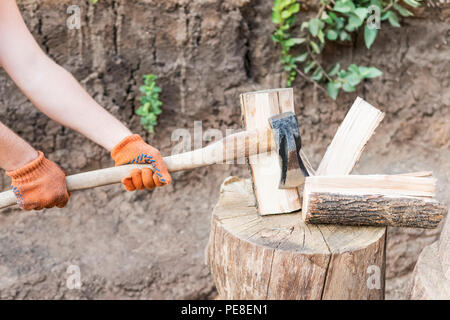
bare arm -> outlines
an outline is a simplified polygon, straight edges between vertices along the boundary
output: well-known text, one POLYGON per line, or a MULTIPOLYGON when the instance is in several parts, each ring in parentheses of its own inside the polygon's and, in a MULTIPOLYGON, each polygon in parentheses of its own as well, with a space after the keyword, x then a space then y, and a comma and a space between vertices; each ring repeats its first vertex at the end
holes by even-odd
POLYGON ((51 60, 40 48, 27 28, 22 18, 19 10, 14 0, 0 0, 0 64, 36 107, 54 120, 81 133, 96 143, 110 151, 114 146, 131 133, 126 127, 91 98, 71 74, 51 60))
POLYGON ((0 122, 0 168, 8 171, 17 169, 22 167, 26 164, 37 158, 38 154, 30 145, 14 133, 0 122))

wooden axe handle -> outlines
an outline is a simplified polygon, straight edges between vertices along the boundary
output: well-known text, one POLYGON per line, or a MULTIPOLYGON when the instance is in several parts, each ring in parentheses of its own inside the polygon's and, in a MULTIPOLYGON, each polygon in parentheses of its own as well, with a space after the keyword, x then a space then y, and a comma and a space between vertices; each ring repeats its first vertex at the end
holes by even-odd
MULTIPOLYGON (((271 130, 255 131, 245 131, 226 136, 226 137, 203 148, 187 152, 164 157, 165 162, 169 172, 174 172, 208 166, 217 163, 221 163, 261 153, 269 152, 275 144, 271 130)), ((122 165, 124 166, 113 167, 76 174, 66 177, 67 188, 70 192, 118 183, 125 177, 129 175, 131 169, 147 167, 151 168, 150 165, 122 165)), ((0 193, 0 209, 8 207, 18 203, 12 190, 0 193)))

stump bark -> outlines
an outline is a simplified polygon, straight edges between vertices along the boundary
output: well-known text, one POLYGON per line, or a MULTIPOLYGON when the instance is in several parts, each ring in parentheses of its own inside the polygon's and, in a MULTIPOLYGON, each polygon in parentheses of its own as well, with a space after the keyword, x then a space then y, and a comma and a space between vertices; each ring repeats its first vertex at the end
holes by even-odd
POLYGON ((258 216, 250 180, 242 180, 236 177, 230 177, 222 184, 220 199, 213 212, 208 250, 208 262, 214 278, 220 299, 384 299, 385 251, 385 228, 370 227, 366 228, 306 225, 298 214, 258 216))

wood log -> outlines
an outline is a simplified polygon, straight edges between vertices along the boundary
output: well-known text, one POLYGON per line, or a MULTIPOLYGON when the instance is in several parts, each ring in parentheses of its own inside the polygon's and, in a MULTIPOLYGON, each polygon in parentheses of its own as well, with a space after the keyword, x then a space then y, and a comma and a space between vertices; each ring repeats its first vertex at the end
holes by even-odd
MULTIPOLYGON (((289 189, 278 189, 281 173, 279 156, 275 151, 270 153, 254 155, 248 158, 252 178, 258 211, 261 215, 285 213, 289 213, 301 209, 301 204, 300 197, 297 188, 289 189)), ((294 111, 293 92, 292 88, 287 89, 277 89, 245 93, 241 95, 241 103, 243 122, 246 130, 262 130, 271 128, 268 119, 272 116, 283 112, 294 111)))
POLYGON ((393 226, 400 227, 433 228, 437 227, 446 211, 445 207, 433 199, 436 183, 435 178, 426 178, 403 175, 354 175, 352 176, 322 176, 310 177, 306 179, 303 197, 303 206, 302 211, 304 220, 308 223, 321 224, 333 224, 363 226, 393 226))
POLYGON ((409 299, 418 300, 418 299, 425 300, 450 300, 450 218, 447 216, 441 235, 439 240, 428 246, 423 249, 420 255, 413 272, 409 296, 409 299))
POLYGON ((342 123, 339 127, 322 160, 317 170, 316 175, 344 175, 349 174, 360 157, 366 144, 384 117, 384 113, 374 107, 359 97, 357 97, 342 123))
POLYGON ((318 226, 304 224, 299 213, 263 216, 257 215, 251 182, 234 177, 230 177, 223 182, 219 201, 213 212, 208 253, 208 262, 214 278, 220 299, 384 299, 385 241, 385 228, 366 228, 340 227, 332 232, 323 225, 321 231, 318 226))

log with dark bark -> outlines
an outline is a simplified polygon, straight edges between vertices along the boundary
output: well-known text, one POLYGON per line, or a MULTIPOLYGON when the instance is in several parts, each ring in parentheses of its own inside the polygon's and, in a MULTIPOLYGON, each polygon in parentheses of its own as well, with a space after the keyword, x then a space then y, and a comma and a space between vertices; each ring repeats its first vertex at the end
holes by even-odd
POLYGON ((433 200, 405 197, 389 197, 381 195, 353 195, 329 193, 311 193, 309 195, 306 222, 317 224, 334 224, 364 226, 387 226, 402 227, 425 228, 436 228, 443 217, 446 208, 438 202, 433 200))
POLYGON ((306 179, 303 198, 303 217, 306 222, 317 224, 333 224, 363 226, 387 226, 425 228, 436 228, 446 212, 446 207, 433 199, 436 179, 401 175, 390 176, 386 175, 372 175, 358 176, 347 176, 312 177, 306 179))

